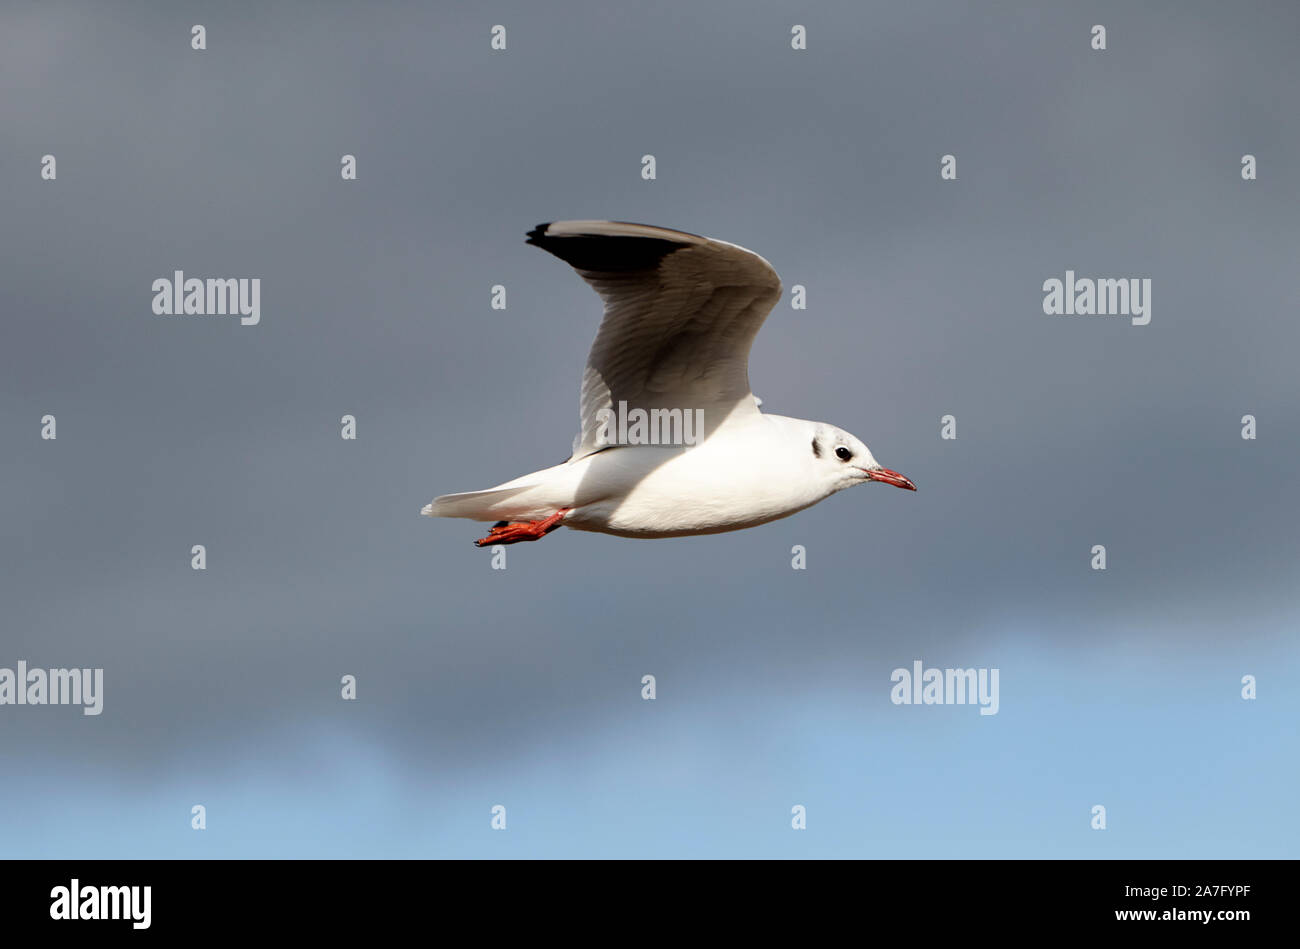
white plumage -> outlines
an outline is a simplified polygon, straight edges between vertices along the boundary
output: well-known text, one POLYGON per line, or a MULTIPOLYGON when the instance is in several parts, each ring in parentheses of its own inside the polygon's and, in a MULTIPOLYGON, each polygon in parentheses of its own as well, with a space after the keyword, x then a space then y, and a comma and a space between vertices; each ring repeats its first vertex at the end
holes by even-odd
POLYGON ((605 313, 584 369, 580 401, 580 429, 569 460, 486 490, 441 496, 423 508, 424 515, 503 521, 479 545, 535 540, 559 526, 631 537, 661 537, 721 532, 753 526, 793 514, 846 487, 872 479, 915 490, 908 479, 879 465, 861 440, 831 425, 761 413, 748 381, 748 357, 753 340, 782 291, 778 276, 766 260, 742 247, 678 231, 622 222, 570 221, 543 224, 529 233, 527 240, 571 264, 605 301, 605 313), (610 437, 620 430, 611 422, 637 412, 662 420, 690 412, 703 423, 690 445, 631 444, 610 437))

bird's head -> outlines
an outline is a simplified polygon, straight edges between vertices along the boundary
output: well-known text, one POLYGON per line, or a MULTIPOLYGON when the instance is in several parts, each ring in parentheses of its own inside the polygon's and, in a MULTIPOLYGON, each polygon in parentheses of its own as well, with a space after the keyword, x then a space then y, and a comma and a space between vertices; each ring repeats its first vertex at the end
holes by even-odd
POLYGON ((879 464, 862 441, 849 433, 830 425, 817 423, 813 428, 807 450, 818 472, 824 475, 836 491, 861 483, 875 481, 914 491, 918 490, 910 479, 879 464))

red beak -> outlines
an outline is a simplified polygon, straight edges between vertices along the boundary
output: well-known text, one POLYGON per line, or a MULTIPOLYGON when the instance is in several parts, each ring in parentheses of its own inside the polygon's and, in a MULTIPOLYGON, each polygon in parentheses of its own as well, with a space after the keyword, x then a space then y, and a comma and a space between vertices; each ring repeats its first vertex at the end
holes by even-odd
POLYGON ((867 479, 892 485, 901 488, 913 491, 917 490, 911 480, 899 473, 891 470, 882 468, 877 470, 866 470, 867 479))

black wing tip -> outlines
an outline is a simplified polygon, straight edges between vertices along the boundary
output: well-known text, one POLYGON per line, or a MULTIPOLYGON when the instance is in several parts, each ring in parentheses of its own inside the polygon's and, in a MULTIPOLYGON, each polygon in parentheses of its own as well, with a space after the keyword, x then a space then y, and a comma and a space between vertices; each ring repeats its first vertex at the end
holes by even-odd
POLYGON ((526 233, 526 243, 541 248, 569 264, 579 271, 613 273, 652 270, 658 267, 663 258, 680 249, 691 246, 688 242, 636 235, 589 234, 580 233, 553 235, 548 232, 554 222, 545 222, 526 233))

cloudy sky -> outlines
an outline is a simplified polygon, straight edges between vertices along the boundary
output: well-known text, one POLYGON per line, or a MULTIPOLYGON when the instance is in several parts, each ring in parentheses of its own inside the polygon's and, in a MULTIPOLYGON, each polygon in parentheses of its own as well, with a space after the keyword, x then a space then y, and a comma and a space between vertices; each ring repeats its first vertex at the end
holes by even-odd
POLYGON ((0 705, 0 856, 682 856, 1085 857, 1296 856, 1300 632, 1295 474, 1300 458, 1297 181, 1300 10, 1288 3, 910 4, 667 2, 627 10, 571 0, 549 4, 8 3, 0 14, 0 265, 2 269, 0 666, 103 668, 104 710, 0 705), (807 292, 806 311, 780 302, 754 346, 750 378, 767 411, 839 424, 921 490, 853 489, 787 520, 735 534, 646 542, 565 531, 510 549, 504 572, 470 544, 480 526, 417 516, 433 495, 486 487, 565 458, 576 428, 577 385, 600 302, 566 266, 522 241, 538 221, 584 217, 645 221, 749 246, 807 292), (153 315, 151 283, 178 270, 191 276, 261 278, 261 322, 153 315), (1152 279, 1151 322, 1044 315, 1042 284, 1066 273, 1152 279), (890 671, 924 665, 1000 669, 1000 710, 892 705, 890 671), (341 155, 356 155, 358 180, 341 180, 341 155), (492 285, 507 286, 508 309, 490 309, 492 285), (807 26, 808 49, 791 50, 792 25, 807 26), (1242 181, 1242 155, 1256 155, 1258 180, 1242 181), (943 154, 956 156, 957 180, 939 179, 943 154), (489 49, 492 25, 507 27, 507 49, 489 49), (206 545, 207 570, 190 569, 192 545, 206 545), (357 417, 357 440, 340 439, 342 415, 357 417), (507 807, 508 831, 490 829, 495 804, 507 807), (357 700, 341 700, 342 676, 357 676, 357 700), (806 806, 808 830, 791 831, 793 806, 806 806), (207 49, 190 49, 192 25, 206 26, 207 49), (1089 48, 1096 23, 1107 26, 1107 50, 1089 48), (657 699, 641 700, 644 674, 657 676, 657 699), (193 805, 206 807, 207 830, 190 829, 193 805), (657 179, 641 179, 642 155, 656 156, 657 179), (1258 699, 1241 698, 1244 675, 1258 677, 1258 699), (940 439, 942 416, 956 417, 957 439, 940 439), (791 570, 793 546, 807 548, 807 570, 791 570))

